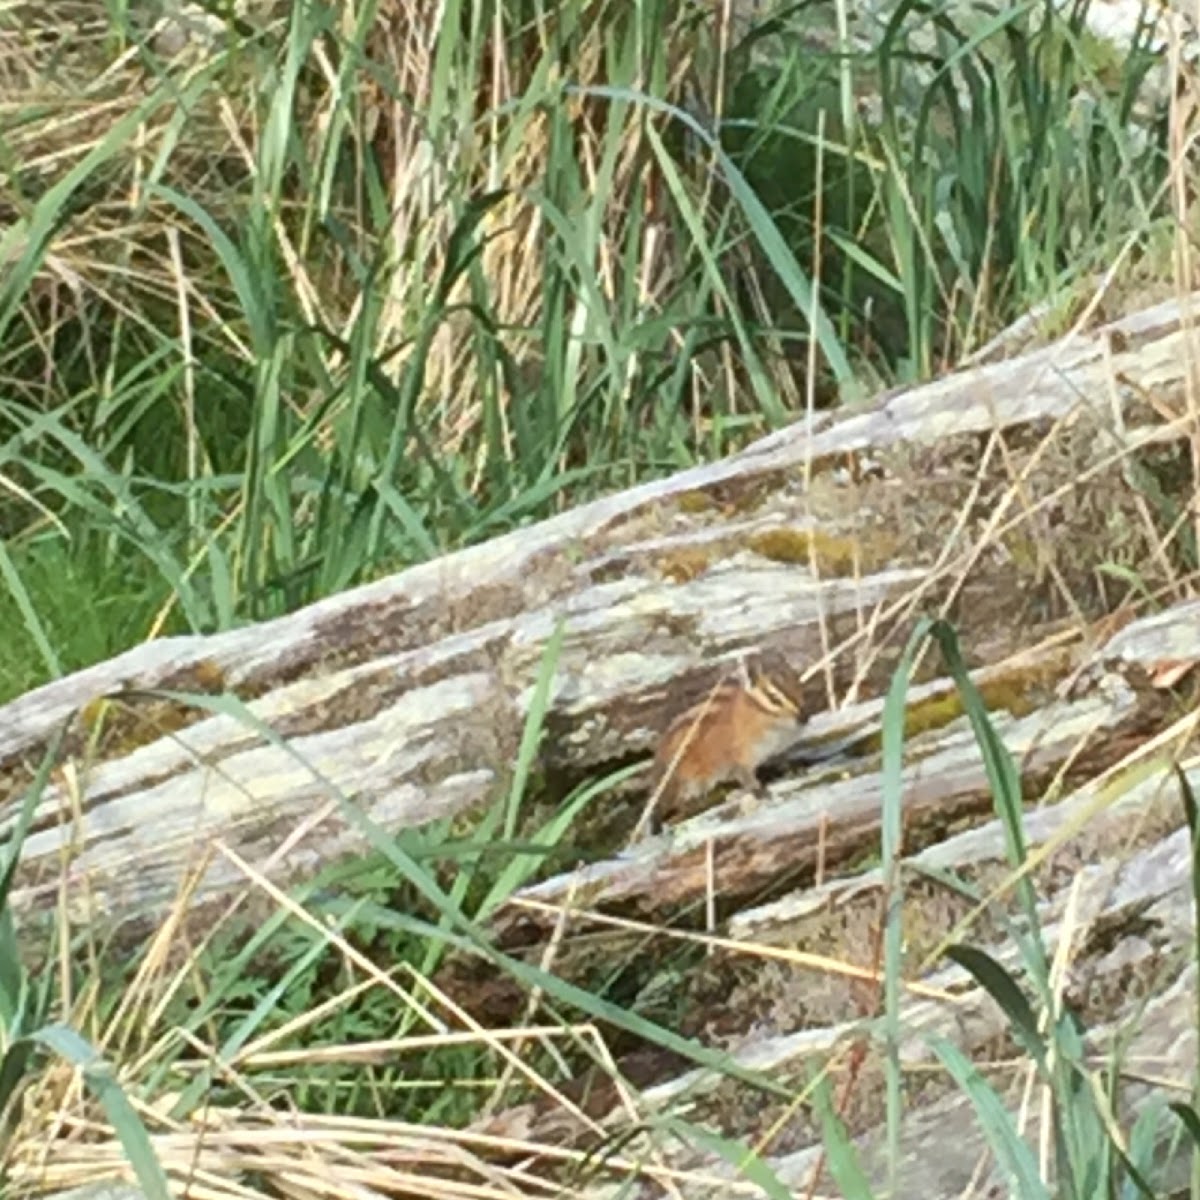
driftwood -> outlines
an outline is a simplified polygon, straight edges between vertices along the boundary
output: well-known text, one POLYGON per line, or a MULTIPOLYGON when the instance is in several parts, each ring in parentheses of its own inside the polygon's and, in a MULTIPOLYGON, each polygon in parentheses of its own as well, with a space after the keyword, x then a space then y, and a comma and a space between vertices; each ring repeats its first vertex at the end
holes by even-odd
MULTIPOLYGON (((42 794, 12 899, 27 927, 60 902, 78 919, 157 920, 185 887, 196 912, 247 886, 242 863, 282 884, 368 844, 337 802, 340 794, 389 831, 457 815, 494 800, 508 782, 543 653, 559 619, 565 627, 540 759, 550 804, 576 782, 647 752, 675 709, 744 649, 770 645, 806 668, 810 739, 873 728, 899 652, 916 616, 943 612, 953 620, 1002 739, 1023 767, 1038 893, 1052 938, 1071 934, 1069 991, 1097 1028, 1114 1027, 1146 996, 1145 1043, 1177 1047, 1171 1071, 1186 1080, 1194 1058, 1187 1006, 1168 999, 1195 981, 1165 965, 1192 935, 1186 836, 1172 760, 1183 758, 1195 732, 1186 697, 1200 640, 1200 606, 1186 598, 1180 538, 1194 533, 1189 495, 1162 493, 1161 480, 1190 472, 1185 391, 1196 340, 1187 296, 1017 357, 887 396, 856 411, 805 417, 731 458, 627 491, 256 627, 207 638, 167 638, 40 689, 0 709, 0 789, 6 830, 55 732, 66 727, 69 764, 42 794), (162 692, 235 693, 278 740, 265 737, 237 711, 198 707, 162 692)), ((756 964, 751 982, 721 982, 717 1004, 698 993, 684 1031, 785 1076, 837 1050, 866 1013, 862 981, 813 972, 794 952, 807 949, 869 971, 879 912, 879 878, 855 866, 879 844, 880 778, 876 745, 829 763, 784 768, 766 804, 738 794, 662 837, 625 844, 643 800, 635 780, 599 800, 600 858, 524 888, 496 917, 496 936, 515 954, 541 955, 547 932, 644 922, 718 898, 718 964, 756 964)), ((910 1027, 938 1029, 970 1053, 1004 1041, 999 1010, 935 952, 973 905, 920 871, 964 872, 984 896, 1010 873, 979 754, 942 664, 927 655, 911 691, 905 796, 913 966, 929 989, 906 1001, 910 1027)), ((980 1150, 965 1102, 948 1087, 923 1090, 912 1125, 909 1193, 953 1194, 980 1150), (936 1175, 920 1140, 962 1123, 948 1167, 936 1175)), ((727 1083, 675 1065, 647 1081, 641 1099, 652 1110, 685 1099, 695 1116, 736 1129, 727 1083)), ((488 1119, 508 1136, 563 1137, 628 1115, 615 1101, 576 1118, 538 1100, 488 1119)), ((766 1156, 797 1187, 811 1168, 820 1131, 806 1116, 766 1156)), ((1013 909, 1008 891, 989 902, 970 934, 1012 964, 998 914, 1013 909)), ((869 1150, 880 1115, 878 1087, 867 1081, 849 1121, 869 1150)), ((915 1039, 907 1061, 930 1061, 915 1039)))

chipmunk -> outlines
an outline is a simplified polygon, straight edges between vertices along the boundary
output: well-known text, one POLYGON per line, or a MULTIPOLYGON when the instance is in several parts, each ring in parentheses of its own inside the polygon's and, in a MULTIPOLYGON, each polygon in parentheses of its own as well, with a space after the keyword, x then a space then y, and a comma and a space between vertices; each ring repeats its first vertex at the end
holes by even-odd
POLYGON ((661 738, 650 773, 650 800, 635 831, 635 838, 644 824, 655 833, 663 821, 691 815, 700 809, 694 804, 720 783, 732 781, 760 796, 765 792, 756 772, 762 764, 791 747, 798 740, 805 711, 798 677, 779 654, 761 654, 748 666, 743 662, 737 674, 723 678, 699 700, 676 717, 661 738))

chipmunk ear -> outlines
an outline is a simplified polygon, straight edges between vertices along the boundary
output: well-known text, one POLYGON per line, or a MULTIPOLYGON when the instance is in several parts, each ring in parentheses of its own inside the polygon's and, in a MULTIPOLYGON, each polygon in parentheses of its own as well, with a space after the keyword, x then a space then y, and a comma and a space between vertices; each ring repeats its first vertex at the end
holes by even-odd
POLYGON ((743 653, 738 655, 736 662, 736 680, 743 688, 749 688, 752 684, 753 675, 759 668, 756 660, 753 672, 747 655, 743 653))
POLYGON ((752 672, 754 677, 759 678, 772 675, 787 675, 791 670, 785 658, 779 651, 768 648, 755 651, 752 672))

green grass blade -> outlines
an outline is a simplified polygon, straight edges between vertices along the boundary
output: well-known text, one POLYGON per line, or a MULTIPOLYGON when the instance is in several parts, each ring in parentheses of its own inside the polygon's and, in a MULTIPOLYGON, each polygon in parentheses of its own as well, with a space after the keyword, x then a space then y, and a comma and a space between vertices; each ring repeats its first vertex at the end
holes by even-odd
POLYGON ((978 1116, 990 1149, 1013 1189, 1011 1194, 1025 1200, 1051 1200, 1051 1194, 1041 1179, 1030 1147, 1019 1134, 1013 1121, 996 1092, 980 1074, 974 1065, 953 1043, 937 1034, 926 1034, 926 1040, 970 1100, 978 1116))
POLYGON ((36 1044, 30 1037, 20 1037, 9 1045, 0 1061, 0 1114, 6 1126, 11 1126, 20 1112, 14 1103, 26 1079, 33 1053, 36 1049, 36 1044))
POLYGON ((700 1125, 674 1118, 662 1123, 685 1143, 698 1146, 724 1161, 736 1170, 740 1177, 756 1187, 761 1194, 771 1200, 793 1200, 793 1191, 784 1184, 761 1156, 742 1142, 716 1134, 700 1125))
POLYGON ((708 1069, 784 1097, 788 1090, 758 1070, 741 1066, 731 1054, 710 1049, 655 1022, 626 1011, 621 1005, 606 1001, 581 988, 504 953, 493 945, 488 933, 463 913, 434 877, 407 849, 403 839, 391 836, 271 728, 254 715, 236 696, 178 692, 168 689, 148 689, 129 693, 159 697, 181 704, 187 704, 239 720, 306 769, 337 798, 343 814, 367 842, 447 923, 451 931, 463 939, 461 943, 531 989, 537 988, 561 1002, 575 1006, 593 1018, 610 1023, 636 1037, 658 1044, 708 1069))
MULTIPOLYGON (((1004 831, 1009 862, 1015 869, 1023 868, 1027 855, 1023 823, 1023 798, 1019 774, 1011 755, 1005 747, 989 717, 986 705, 968 673, 959 648, 956 634, 948 622, 939 619, 931 628, 931 636, 937 640, 944 660, 955 682, 981 753, 997 816, 1004 831)), ((1028 927, 1026 934, 1021 940, 1022 956, 1044 1004, 1050 1001, 1049 967, 1041 936, 1036 889, 1027 874, 1017 880, 1017 893, 1028 927)))
MULTIPOLYGON (((49 781, 51 772, 58 760, 68 726, 65 722, 56 732, 46 749, 33 780, 18 807, 8 835, 0 878, 0 1035, 11 1050, 13 1041, 27 1032, 26 1008, 28 999, 28 982, 21 960, 19 944, 9 898, 25 839, 32 824, 34 813, 49 781)), ((7 1101, 7 1093, 0 1089, 0 1107, 7 1101)))
POLYGON ((515 836, 521 805, 538 753, 558 662, 566 631, 565 619, 558 617, 546 643, 528 708, 505 806, 503 837, 509 841, 515 836))
POLYGON ((10 264, 0 276, 0 345, 6 341, 10 324, 31 287, 55 232, 68 222, 71 201, 76 192, 105 165, 125 151, 137 132, 161 106, 176 100, 167 89, 160 88, 117 120, 85 155, 39 197, 28 220, 19 218, 11 222, 0 239, 0 263, 10 264))
POLYGON ((42 657, 48 673, 58 679, 63 673, 62 664, 47 635, 46 631, 19 573, 5 545, 4 541, 0 539, 0 575, 16 605, 27 630, 42 657))
POLYGON ((199 228, 217 256, 237 296, 239 313, 246 318, 254 347, 259 354, 270 354, 275 340, 272 325, 267 316, 268 309, 262 286, 247 257, 204 207, 192 197, 164 184, 155 184, 152 191, 173 206, 199 228))
POLYGON ((524 846, 514 846, 512 855, 497 875, 475 916, 476 921, 482 923, 497 912, 511 895, 527 882, 547 855, 557 846, 580 814, 593 800, 640 770, 640 764, 635 764, 598 780, 588 783, 575 790, 564 802, 562 807, 534 836, 531 844, 524 846))
POLYGON ((85 1083, 101 1104, 136 1175, 138 1183, 147 1200, 171 1200, 171 1191, 163 1168, 154 1152, 148 1133, 117 1079, 111 1065, 83 1038, 72 1029, 63 1025, 51 1025, 40 1030, 32 1036, 40 1044, 81 1069, 85 1083))
MULTIPOLYGON (((1196 928, 1200 929, 1200 806, 1186 773, 1176 761, 1172 768, 1179 785, 1186 823, 1189 832, 1191 856, 1190 883, 1192 895, 1193 918, 1196 923, 1196 928)), ((1191 1184, 1193 1197, 1200 1197, 1200 1128, 1195 1122, 1195 1109, 1189 1106, 1172 1104, 1172 1109, 1184 1124, 1192 1138, 1191 1184)), ((1193 1068, 1192 1089, 1192 1105, 1196 1104, 1200 1096, 1200 1063, 1193 1068)), ((1192 952, 1194 964, 1200 978, 1200 939, 1192 938, 1192 952)), ((1200 989, 1194 999, 1195 1009, 1193 1016, 1194 1028, 1200 1037, 1200 989)))
POLYGON ((220 1072, 220 1065, 231 1062, 247 1042, 278 1014, 281 1002, 295 982, 306 974, 314 963, 326 953, 329 943, 323 938, 315 935, 313 941, 303 953, 297 955, 275 983, 264 990, 250 1010, 227 1031, 216 1053, 217 1063, 204 1065, 180 1092, 173 1105, 173 1112, 188 1113, 200 1104, 220 1072))
POLYGON ((1177 1116, 1195 1146, 1200 1149, 1200 1116, 1192 1106, 1183 1102, 1173 1101, 1168 1104, 1169 1109, 1177 1116))
POLYGON ((828 1078, 823 1076, 816 1081, 813 1093, 813 1102, 821 1122, 824 1148, 827 1156, 829 1170, 841 1196, 846 1200, 875 1200, 874 1192, 863 1168, 844 1122, 835 1112, 828 1078))
POLYGON ((46 749, 33 780, 18 809, 4 848, 4 864, 0 874, 0 909, 8 910, 8 897, 19 861, 24 839, 32 823, 34 812, 49 781, 51 771, 57 762, 62 745, 68 731, 69 722, 64 722, 55 733, 46 749))
POLYGON ((708 131, 693 117, 682 109, 651 96, 624 88, 572 85, 566 89, 568 93, 607 99, 633 102, 666 114, 678 121, 703 142, 720 168, 723 177, 745 214, 752 233, 799 311, 812 319, 815 326, 813 332, 828 363, 840 384, 851 389, 855 386, 855 376, 833 326, 813 290, 811 282, 800 268, 793 252, 784 240, 775 222, 745 178, 708 131))
POLYGON ((895 1196, 900 1159, 903 1083, 901 1062, 900 987, 903 968, 903 887, 901 868, 903 828, 903 748, 906 696, 915 657, 931 626, 924 617, 915 625, 892 677, 883 711, 881 830, 881 871, 884 882, 885 906, 883 944, 884 995, 885 1089, 888 1174, 887 1192, 895 1196))
POLYGON ((1007 1017, 1014 1035, 1043 1070, 1046 1066, 1046 1050, 1033 1009, 1014 978, 1001 964, 985 951, 966 945, 953 945, 947 949, 947 956, 968 971, 1001 1008, 1007 1017))
POLYGON ((1129 1148, 1128 1159, 1131 1175, 1124 1183, 1119 1192, 1120 1200, 1132 1200, 1139 1195, 1154 1200, 1155 1194, 1153 1190, 1147 1191, 1148 1177, 1153 1176, 1160 1160, 1159 1133, 1168 1105, 1164 1097, 1151 1097, 1138 1115, 1129 1136, 1129 1148))

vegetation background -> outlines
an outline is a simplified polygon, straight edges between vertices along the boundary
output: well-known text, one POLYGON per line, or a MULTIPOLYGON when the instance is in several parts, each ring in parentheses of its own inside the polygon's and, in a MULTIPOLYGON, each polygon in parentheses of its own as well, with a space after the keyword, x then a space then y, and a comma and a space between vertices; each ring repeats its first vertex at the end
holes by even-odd
POLYGON ((0 296, 0 625, 14 631, 0 666, 0 699, 164 632, 211 631, 266 617, 636 481, 721 455, 805 411, 936 374, 1036 304, 1065 314, 1131 239, 1162 262, 1172 243, 1166 114, 1146 80, 1164 61, 1141 36, 1117 51, 1087 31, 1088 6, 892 4, 854 20, 836 4, 798 3, 758 18, 753 5, 662 2, 254 4, 152 21, 152 6, 61 0, 52 7, 6 5, 3 280, 0 296))
MULTIPOLYGON (((12 1, 0 13, 4 168, 0 183, 0 629, 0 701, 165 632, 209 632, 264 618, 551 514, 591 496, 725 454, 777 426, 961 364, 1024 313, 1039 312, 1044 332, 1068 323, 1104 273, 1120 272, 1109 302, 1182 285, 1178 251, 1194 224, 1179 168, 1191 121, 1186 47, 1152 41, 1149 16, 1117 47, 1090 31, 1090 3, 944 4, 902 0, 853 11, 841 0, 767 6, 692 0, 273 1, 163 9, 126 0, 12 1)), ((125 1063, 133 1105, 108 1111, 136 1161, 141 1111, 153 1107, 181 1129, 202 1104, 286 1103, 311 1112, 453 1127, 476 1115, 495 1087, 496 1048, 431 1042, 418 1067, 365 1057, 353 1073, 321 1050, 406 1035, 412 1013, 285 911, 247 944, 214 942, 182 971, 158 945, 131 967, 64 940, 59 966, 11 979, 0 1098, 18 1104, 16 1082, 49 1051, 80 1064, 96 1045, 125 1063), (281 1053, 249 1082, 215 1068, 252 1045, 281 1053)), ((352 913, 357 942, 420 975, 435 941, 377 907, 352 913)), ((366 895, 395 895, 387 854, 354 882, 366 895)), ((46 1066, 42 1097, 66 1085, 46 1066)))

